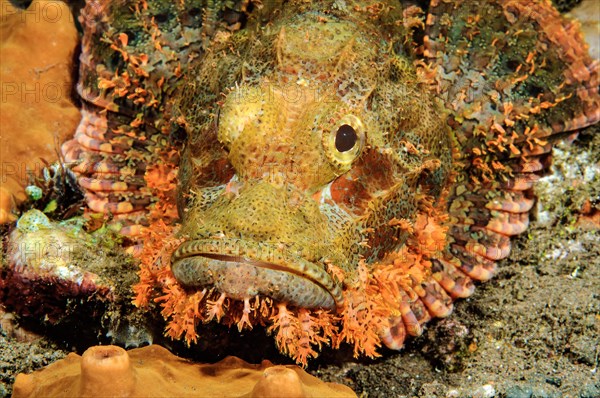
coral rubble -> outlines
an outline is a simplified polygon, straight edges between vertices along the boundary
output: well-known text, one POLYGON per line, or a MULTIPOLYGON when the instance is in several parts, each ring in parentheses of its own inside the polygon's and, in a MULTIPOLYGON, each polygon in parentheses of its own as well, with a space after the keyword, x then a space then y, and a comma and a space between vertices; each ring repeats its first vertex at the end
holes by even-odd
POLYGON ((122 397, 147 396, 158 397, 196 397, 200 396, 221 397, 274 397, 291 398, 314 397, 357 397, 350 388, 343 385, 332 383, 325 383, 305 372, 297 366, 278 366, 264 360, 260 365, 252 365, 234 357, 228 357, 215 364, 195 364, 174 355, 161 346, 154 345, 128 351, 116 346, 94 346, 85 351, 82 356, 71 353, 64 359, 31 374, 19 374, 15 380, 13 398, 37 397, 42 395, 46 397, 94 397, 99 396, 122 397))
POLYGON ((92 261, 109 267, 112 262, 99 246, 98 239, 84 232, 81 225, 74 220, 62 223, 51 222, 43 212, 34 209, 23 214, 9 237, 7 255, 8 266, 0 276, 0 301, 22 315, 41 316, 53 323, 69 314, 68 303, 75 298, 89 303, 110 300, 115 296, 113 282, 90 271, 93 267, 92 261), (89 254, 91 247, 96 247, 96 253, 92 258, 89 254))

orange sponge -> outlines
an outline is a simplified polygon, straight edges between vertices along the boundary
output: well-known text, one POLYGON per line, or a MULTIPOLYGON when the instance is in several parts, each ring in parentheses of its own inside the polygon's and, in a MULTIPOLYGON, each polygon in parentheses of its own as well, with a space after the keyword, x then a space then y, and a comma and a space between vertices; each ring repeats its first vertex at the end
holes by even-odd
POLYGON ((72 14, 64 2, 40 0, 34 0, 26 10, 17 9, 8 0, 0 0, 0 92, 2 107, 0 114, 0 182, 4 190, 0 211, 0 223, 11 221, 9 204, 4 198, 14 196, 18 201, 25 198, 23 187, 27 183, 29 171, 38 174, 45 165, 43 161, 52 162, 56 160, 60 143, 73 134, 80 120, 79 110, 71 101, 74 53, 79 41, 72 14))
POLYGON ((71 353, 64 359, 31 374, 19 374, 16 379, 13 391, 13 398, 36 397, 40 396, 49 397, 126 397, 141 396, 164 397, 196 397, 200 396, 223 397, 267 397, 298 398, 324 396, 334 398, 357 397, 349 387, 337 384, 323 382, 307 373, 297 366, 275 366, 267 360, 258 365, 253 365, 234 357, 228 357, 215 364, 194 364, 172 354, 166 349, 158 345, 154 345, 126 351, 118 346, 92 346, 81 356, 71 353))

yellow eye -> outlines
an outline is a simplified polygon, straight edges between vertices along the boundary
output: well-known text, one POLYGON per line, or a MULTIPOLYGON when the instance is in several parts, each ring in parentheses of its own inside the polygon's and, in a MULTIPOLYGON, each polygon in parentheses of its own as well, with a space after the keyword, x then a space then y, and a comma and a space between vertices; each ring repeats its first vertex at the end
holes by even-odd
POLYGON ((324 134, 323 139, 323 146, 328 159, 338 170, 339 175, 349 170, 353 162, 360 154, 364 145, 365 139, 365 131, 364 126, 360 119, 353 115, 346 115, 334 124, 329 132, 324 134))

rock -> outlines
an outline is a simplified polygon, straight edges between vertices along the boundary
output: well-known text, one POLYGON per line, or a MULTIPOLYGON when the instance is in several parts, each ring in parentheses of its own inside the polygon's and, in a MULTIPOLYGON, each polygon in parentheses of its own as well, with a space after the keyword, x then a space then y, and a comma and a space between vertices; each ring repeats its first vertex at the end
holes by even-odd
POLYGON ((580 392, 579 397, 582 398, 595 398, 600 397, 600 383, 592 384, 594 383, 591 383, 584 385, 580 392))
POLYGON ((576 355, 578 360, 590 366, 594 366, 596 359, 597 337, 595 338, 591 336, 583 335, 576 334, 571 337, 569 341, 570 349, 571 352, 576 355))
POLYGON ((476 389, 473 393, 473 398, 492 398, 495 396, 496 392, 495 387, 490 384, 486 384, 476 389))
POLYGON ((506 398, 531 398, 533 392, 531 387, 527 386, 516 385, 511 387, 507 388, 506 393, 506 398))

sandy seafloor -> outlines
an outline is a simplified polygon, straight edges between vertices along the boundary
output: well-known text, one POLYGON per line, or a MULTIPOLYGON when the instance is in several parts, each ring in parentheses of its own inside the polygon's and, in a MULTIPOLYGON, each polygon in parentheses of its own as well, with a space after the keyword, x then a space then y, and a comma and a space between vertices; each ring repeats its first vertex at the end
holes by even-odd
MULTIPOLYGON (((506 397, 517 398, 540 397, 600 397, 600 252, 600 133, 600 127, 596 126, 584 131, 574 144, 562 144, 555 149, 552 170, 536 187, 538 200, 531 225, 526 233, 514 240, 511 256, 500 263, 498 275, 490 281, 479 285, 471 298, 456 302, 454 313, 448 318, 430 323, 423 336, 409 340, 401 352, 381 350, 382 357, 375 359, 353 359, 349 347, 338 351, 324 350, 319 358, 310 363, 308 371, 324 380, 345 383, 363 397, 506 397)), ((62 358, 71 350, 77 350, 76 343, 63 338, 38 336, 19 326, 19 318, 0 310, 0 397, 9 396, 16 373, 32 371, 62 358)), ((192 354, 194 359, 215 360, 224 355, 237 355, 254 363, 264 357, 277 363, 290 360, 276 354, 271 337, 258 330, 240 337, 236 344, 217 355, 192 354)))

